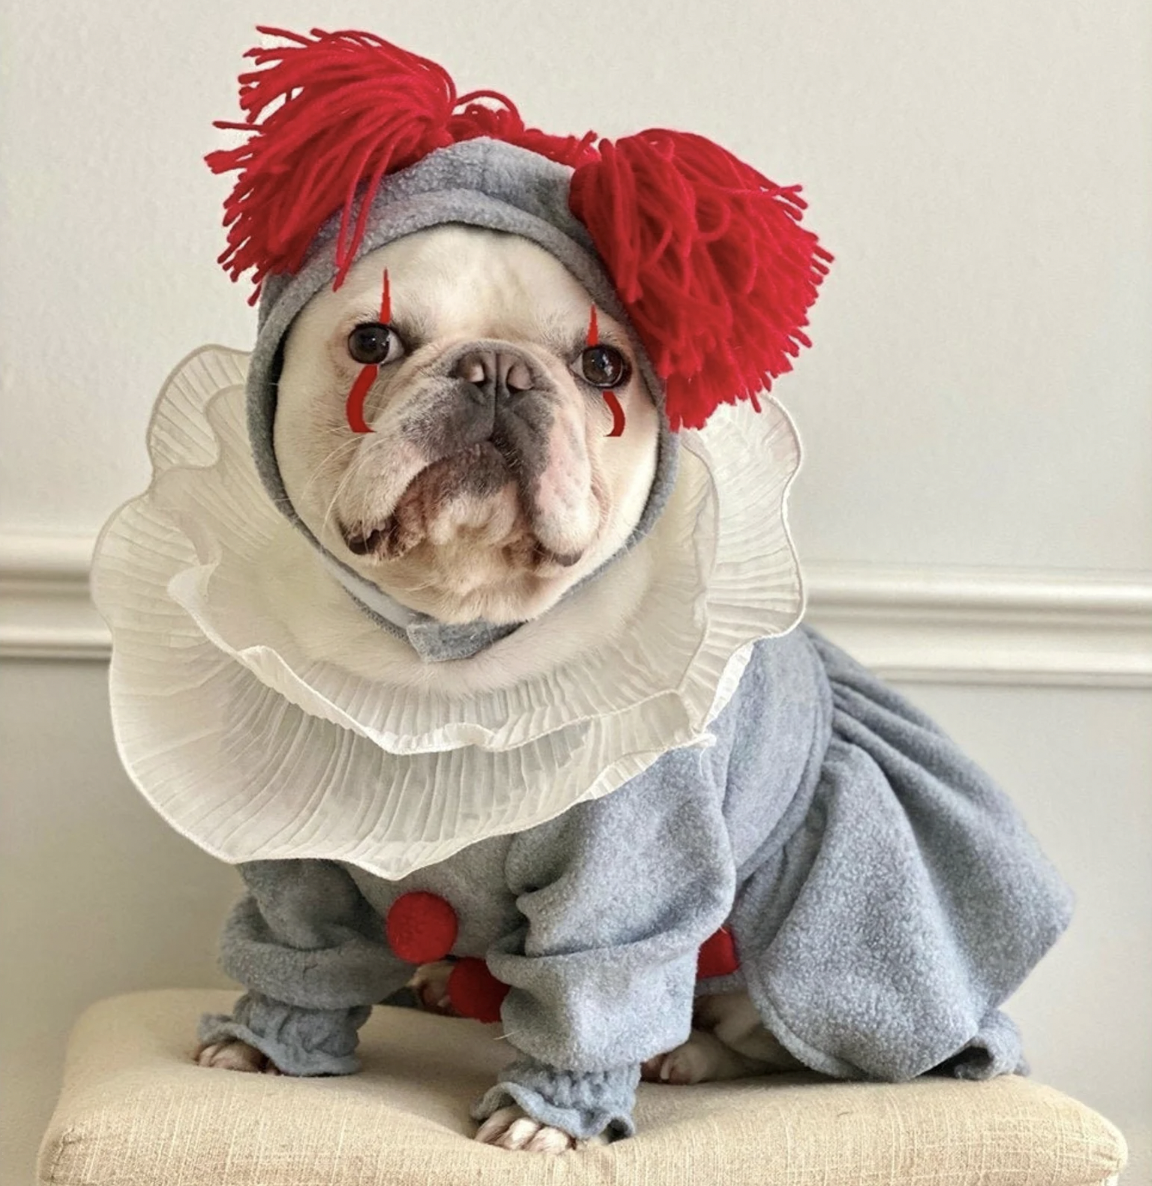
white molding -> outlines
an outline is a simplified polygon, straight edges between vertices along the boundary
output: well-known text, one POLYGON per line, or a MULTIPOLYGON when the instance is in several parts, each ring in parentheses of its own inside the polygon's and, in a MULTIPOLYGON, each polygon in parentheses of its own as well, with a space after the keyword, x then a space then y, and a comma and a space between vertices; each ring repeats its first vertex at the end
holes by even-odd
POLYGON ((91 602, 88 590, 88 573, 94 541, 86 537, 14 534, 0 534, 0 657, 35 659, 107 659, 111 650, 108 631, 91 602))
POLYGON ((999 568, 935 568, 925 569, 809 564, 810 620, 868 665, 892 679, 902 681, 1129 687, 1152 687, 1152 574, 1010 570, 999 568))
MULTIPOLYGON (((811 621, 864 662, 889 678, 904 681, 1127 687, 1152 687, 1152 573, 1108 573, 946 568, 922 569, 814 563, 806 566, 811 621)), ((107 659, 109 636, 88 597, 88 571, 93 542, 87 537, 0 534, 0 657, 34 659, 107 659)))

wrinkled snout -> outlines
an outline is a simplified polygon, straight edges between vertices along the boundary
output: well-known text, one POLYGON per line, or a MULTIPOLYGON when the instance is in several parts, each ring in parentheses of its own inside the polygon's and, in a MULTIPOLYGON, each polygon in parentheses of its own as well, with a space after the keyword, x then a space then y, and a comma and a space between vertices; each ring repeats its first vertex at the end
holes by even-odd
POLYGON ((557 390, 554 381, 528 353, 509 343, 485 341, 459 345, 435 367, 444 378, 433 386, 426 400, 415 401, 405 433, 429 463, 461 453, 489 441, 521 480, 536 476, 546 467, 550 451, 549 437, 556 415, 557 390))
POLYGON ((511 397, 532 389, 540 380, 530 359, 521 352, 505 344, 498 346, 481 346, 466 349, 451 368, 450 375, 463 381, 478 400, 491 400, 511 397))
MULTIPOLYGON (((577 563, 596 531, 602 512, 585 444, 581 407, 531 353, 508 341, 486 340, 456 344, 423 371, 422 390, 415 394, 398 424, 402 452, 415 459, 411 472, 389 500, 376 499, 380 512, 343 520, 344 541, 355 554, 394 559, 406 555, 424 541, 436 546, 467 540, 505 549, 506 560, 534 569, 543 563, 567 568, 577 563)), ((398 477, 394 470, 384 470, 381 485, 398 477)))

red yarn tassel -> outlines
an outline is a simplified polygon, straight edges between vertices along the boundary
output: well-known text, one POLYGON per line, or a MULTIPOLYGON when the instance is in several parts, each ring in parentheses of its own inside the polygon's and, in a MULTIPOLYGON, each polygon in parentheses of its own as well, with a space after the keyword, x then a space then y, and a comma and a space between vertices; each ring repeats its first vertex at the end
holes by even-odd
POLYGON ((229 245, 219 260, 235 279, 252 268, 257 297, 262 280, 269 272, 293 272, 302 265, 308 246, 325 220, 337 210, 342 211, 336 249, 338 287, 350 266, 363 233, 369 206, 382 177, 453 141, 446 128, 455 102, 455 86, 443 67, 366 33, 313 31, 309 37, 261 26, 259 32, 288 40, 288 45, 248 51, 257 68, 240 76, 240 105, 247 117, 243 123, 220 122, 216 126, 249 133, 244 145, 208 154, 206 161, 214 173, 239 170, 239 179, 224 206, 229 245), (366 185, 357 209, 357 187, 366 185))
POLYGON ((236 148, 212 152, 204 159, 215 174, 236 170, 240 175, 224 206, 228 246, 218 259, 234 280, 251 269, 255 286, 250 303, 256 302, 265 275, 298 271, 315 234, 329 217, 340 210, 334 288, 342 284, 363 236, 371 203, 383 178, 418 161, 435 149, 483 135, 503 139, 572 166, 595 158, 594 137, 556 137, 525 127, 515 106, 498 92, 476 91, 457 100, 454 82, 443 67, 366 32, 312 30, 308 36, 260 25, 259 33, 284 39, 289 44, 247 51, 257 68, 240 76, 239 103, 245 114, 244 122, 218 121, 215 127, 247 133, 246 141, 236 148))
POLYGON ((791 359, 810 342, 802 330, 831 257, 799 222, 804 205, 797 187, 779 187, 711 141, 697 135, 652 129, 616 142, 600 142, 600 160, 579 166, 571 180, 570 208, 589 230, 636 329, 666 385, 668 418, 673 429, 702 426, 719 403, 755 398, 777 376, 791 369, 791 359))

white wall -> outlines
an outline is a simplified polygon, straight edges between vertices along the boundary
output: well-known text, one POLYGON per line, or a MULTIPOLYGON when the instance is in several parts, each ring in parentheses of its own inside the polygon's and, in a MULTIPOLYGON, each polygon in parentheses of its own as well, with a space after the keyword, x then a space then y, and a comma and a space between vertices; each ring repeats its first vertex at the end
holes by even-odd
POLYGON ((215 943, 222 919, 241 882, 233 870, 207 856, 174 833, 140 797, 121 770, 107 722, 106 664, 9 660, 0 674, 0 748, 5 769, 0 810, 0 1001, 0 1184, 26 1186, 34 1180, 32 1160, 54 1103, 66 1035, 78 1013, 92 1001, 120 992, 177 985, 226 985, 215 965, 215 943))
POLYGON ((1081 896, 1075 927, 1018 998, 1037 1074, 1096 1105, 1127 1130, 1136 1158, 1127 1182, 1152 1182, 1151 886, 1152 524, 1152 9, 1142 0, 976 0, 949 5, 906 0, 559 4, 528 0, 407 4, 210 0, 188 6, 8 0, 0 16, 0 558, 0 641, 14 654, 56 657, 8 661, 0 677, 4 790, 0 858, 4 1184, 28 1181, 30 1152, 52 1102, 63 1032, 84 1002, 124 988, 213 982, 212 938, 235 877, 170 834, 138 801, 114 762, 99 664, 64 659, 101 646, 76 597, 86 543, 113 507, 146 483, 142 430, 159 381, 186 351, 204 340, 248 345, 253 314, 216 266, 225 180, 211 177, 198 158, 221 142, 210 120, 234 116, 233 79, 256 22, 369 28, 445 63, 463 88, 502 88, 548 130, 620 133, 657 124, 709 133, 780 180, 804 182, 814 225, 838 259, 815 315, 816 347, 779 389, 800 421, 809 453, 794 505, 797 540, 818 575, 816 612, 887 670, 917 674, 914 693, 1008 785, 1081 896))
POLYGON ((463 88, 503 88, 546 129, 620 133, 648 126, 679 126, 712 135, 781 180, 805 183, 813 224, 839 259, 815 317, 816 349, 780 389, 802 414, 810 451, 805 497, 796 517, 810 558, 1123 569, 1152 567, 1152 343, 1152 203, 1152 8, 1143 0, 966 0, 965 4, 841 0, 560 4, 510 0, 498 4, 203 0, 195 5, 7 0, 0 44, 0 151, 6 212, 0 227, 4 477, 0 527, 90 531, 145 479, 139 432, 160 379, 190 348, 209 340, 242 346, 251 339, 251 313, 213 261, 223 244, 216 213, 230 182, 209 175, 199 156, 224 142, 210 121, 235 117, 233 81, 255 22, 372 28, 447 64, 463 88))

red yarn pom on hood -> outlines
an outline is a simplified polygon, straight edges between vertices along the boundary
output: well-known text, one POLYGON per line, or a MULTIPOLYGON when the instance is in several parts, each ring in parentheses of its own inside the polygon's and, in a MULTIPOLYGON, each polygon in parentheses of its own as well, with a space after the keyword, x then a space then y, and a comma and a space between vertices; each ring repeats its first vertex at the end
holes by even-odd
POLYGON ((514 144, 573 168, 569 199, 571 211, 586 227, 644 347, 666 387, 666 410, 671 427, 701 427, 719 404, 755 399, 807 344, 807 311, 832 258, 799 222, 804 205, 797 186, 780 187, 705 137, 654 129, 615 141, 596 141, 595 135, 559 137, 525 126, 514 104, 499 92, 477 91, 460 97, 444 68, 366 32, 314 30, 307 36, 261 26, 259 31, 288 43, 247 52, 257 68, 239 76, 242 123, 220 122, 216 126, 248 134, 242 145, 207 156, 211 170, 240 174, 224 206, 228 245, 219 260, 234 279, 252 271, 255 303, 266 275, 299 271, 315 236, 333 214, 340 213, 334 286, 342 284, 363 237, 371 204, 383 178, 410 166, 438 148, 482 136, 514 144))
POLYGON ((598 160, 577 167, 571 183, 570 208, 588 229, 636 329, 666 387, 667 411, 672 428, 701 428, 718 403, 751 399, 791 368, 791 359, 810 342, 802 330, 831 256, 819 246, 815 235, 798 224, 804 204, 796 187, 779 187, 719 146, 696 134, 650 129, 615 142, 601 141, 598 160))
POLYGON ((342 212, 336 252, 338 288, 355 258, 373 198, 383 177, 409 167, 436 149, 483 135, 501 139, 573 166, 588 156, 590 139, 561 138, 526 129, 513 103, 495 92, 478 91, 458 98, 453 80, 441 66, 366 32, 312 30, 309 37, 261 25, 258 32, 287 40, 289 45, 248 50, 246 54, 258 67, 239 76, 239 100, 246 122, 217 121, 214 127, 248 133, 244 145, 211 153, 205 159, 213 173, 240 172, 224 208, 228 247, 218 260, 235 280, 251 269, 255 286, 251 302, 258 300, 262 280, 270 273, 293 273, 301 267, 313 238, 331 215, 342 212))

